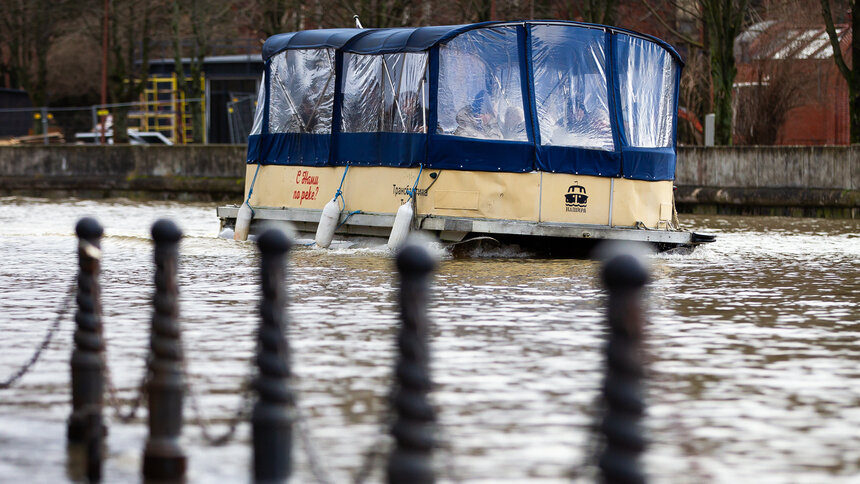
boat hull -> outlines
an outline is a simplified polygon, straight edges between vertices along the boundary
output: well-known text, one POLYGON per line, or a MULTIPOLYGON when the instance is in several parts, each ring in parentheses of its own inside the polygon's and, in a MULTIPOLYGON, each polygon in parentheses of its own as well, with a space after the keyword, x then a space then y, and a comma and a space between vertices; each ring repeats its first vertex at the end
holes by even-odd
MULTIPOLYGON (((411 168, 350 166, 344 178, 345 167, 316 167, 269 165, 248 165, 245 196, 254 208, 254 222, 273 220, 292 222, 299 232, 315 233, 323 208, 334 196, 340 186, 343 196, 342 224, 336 232, 340 235, 388 237, 398 208, 409 199, 408 191, 415 187, 413 229, 428 232, 443 241, 458 242, 468 237, 485 236, 523 240, 538 239, 622 240, 650 242, 663 249, 697 244, 689 231, 672 230, 672 182, 630 180, 626 179, 540 172, 520 173, 502 173, 411 168)), ((239 207, 218 207, 218 214, 224 226, 233 226, 239 207)))

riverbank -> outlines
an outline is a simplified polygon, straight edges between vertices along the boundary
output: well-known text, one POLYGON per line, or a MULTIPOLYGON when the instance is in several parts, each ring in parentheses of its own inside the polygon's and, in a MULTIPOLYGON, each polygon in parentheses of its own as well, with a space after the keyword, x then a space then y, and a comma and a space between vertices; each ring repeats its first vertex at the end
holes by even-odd
MULTIPOLYGON (((95 198, 126 197, 137 199, 153 199, 240 202, 243 196, 245 147, 241 145, 173 146, 54 146, 0 147, 0 195, 95 198)), ((681 213, 705 213, 803 216, 834 218, 855 218, 860 216, 860 146, 819 147, 679 147, 676 174, 676 203, 681 213)))

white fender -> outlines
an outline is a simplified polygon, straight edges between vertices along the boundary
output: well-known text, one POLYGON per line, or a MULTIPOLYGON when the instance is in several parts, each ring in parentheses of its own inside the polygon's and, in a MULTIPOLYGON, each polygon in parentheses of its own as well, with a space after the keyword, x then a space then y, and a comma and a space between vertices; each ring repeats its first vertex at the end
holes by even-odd
POLYGON ((387 245, 392 250, 396 250, 408 236, 410 229, 413 216, 413 210, 411 204, 411 200, 409 200, 400 207, 397 212, 389 238, 387 245))
POLYGON ((334 198, 326 204, 322 212, 315 236, 316 245, 322 248, 329 248, 336 229, 340 212, 341 211, 336 198, 334 198))
POLYGON ((243 203, 240 208, 235 222, 234 239, 236 241, 243 241, 247 240, 250 224, 252 217, 252 211, 250 207, 247 203, 243 203))

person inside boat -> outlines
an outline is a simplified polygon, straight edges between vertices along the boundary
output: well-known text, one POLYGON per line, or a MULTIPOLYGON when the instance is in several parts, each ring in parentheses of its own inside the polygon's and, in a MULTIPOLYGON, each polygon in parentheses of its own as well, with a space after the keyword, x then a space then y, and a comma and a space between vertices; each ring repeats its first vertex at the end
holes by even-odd
POLYGON ((458 125, 453 134, 457 136, 486 139, 502 139, 502 134, 495 111, 485 95, 485 91, 481 91, 470 104, 465 105, 459 109, 455 119, 458 125))
POLYGON ((398 103, 394 104, 391 118, 394 132, 413 133, 420 133, 424 132, 424 124, 425 116, 422 110, 418 93, 414 91, 408 91, 400 94, 398 103))
POLYGON ((525 133, 525 122, 522 108, 515 106, 511 106, 505 111, 505 115, 500 124, 501 132, 503 139, 516 139, 523 133, 525 133))
POLYGON ((311 133, 317 132, 319 121, 319 116, 316 107, 309 97, 305 97, 299 109, 299 117, 304 125, 300 128, 302 132, 311 133))
POLYGON ((382 88, 379 82, 374 81, 369 83, 360 91, 355 92, 351 91, 344 94, 342 113, 342 132, 372 132, 381 131, 382 121, 383 102, 381 92, 382 88))

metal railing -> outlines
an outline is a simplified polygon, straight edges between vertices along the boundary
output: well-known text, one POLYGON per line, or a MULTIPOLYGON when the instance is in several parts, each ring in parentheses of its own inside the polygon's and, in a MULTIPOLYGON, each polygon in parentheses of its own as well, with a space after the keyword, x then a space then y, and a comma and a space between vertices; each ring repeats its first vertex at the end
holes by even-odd
MULTIPOLYGON (((0 108, 0 116, 19 114, 18 123, 30 119, 28 129, 36 134, 11 138, 2 144, 47 144, 62 142, 97 144, 108 143, 113 136, 112 129, 114 123, 104 121, 116 119, 116 112, 122 109, 127 117, 127 128, 140 132, 158 132, 173 143, 177 140, 184 140, 186 136, 179 136, 178 130, 188 130, 190 126, 190 112, 195 104, 205 101, 201 98, 180 100, 176 99, 120 103, 98 104, 88 106, 66 107, 52 107, 48 106, 19 108, 0 108), (88 133, 94 136, 75 136, 83 133, 88 133)), ((237 137, 246 124, 237 124, 237 137)), ((209 113, 205 112, 203 118, 208 118, 209 113)), ((250 123, 247 128, 250 133, 250 123)), ((202 141, 206 140, 204 135, 202 141)))

